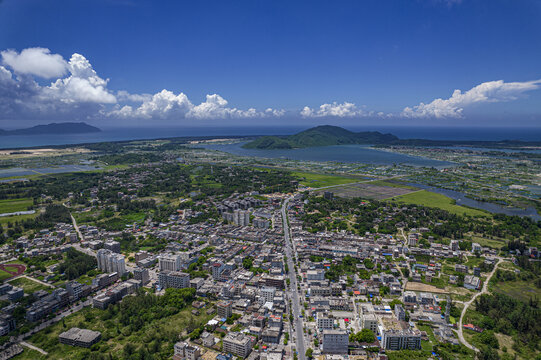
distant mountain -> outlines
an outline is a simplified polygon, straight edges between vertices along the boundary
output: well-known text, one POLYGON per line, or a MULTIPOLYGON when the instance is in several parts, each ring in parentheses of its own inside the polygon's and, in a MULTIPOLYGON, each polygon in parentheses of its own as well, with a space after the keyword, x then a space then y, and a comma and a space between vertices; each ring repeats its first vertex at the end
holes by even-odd
POLYGON ((32 135, 55 134, 70 134, 101 132, 101 129, 82 122, 77 123, 73 122, 66 122, 64 123, 52 123, 45 125, 39 125, 29 128, 20 129, 12 130, 4 130, 0 129, 0 136, 15 135, 32 135))
POLYGON ((356 144, 388 144, 400 140, 392 134, 383 134, 377 131, 371 132, 360 132, 356 133, 337 126, 324 125, 311 128, 291 136, 264 136, 246 144, 242 147, 250 149, 288 149, 322 146, 356 144))

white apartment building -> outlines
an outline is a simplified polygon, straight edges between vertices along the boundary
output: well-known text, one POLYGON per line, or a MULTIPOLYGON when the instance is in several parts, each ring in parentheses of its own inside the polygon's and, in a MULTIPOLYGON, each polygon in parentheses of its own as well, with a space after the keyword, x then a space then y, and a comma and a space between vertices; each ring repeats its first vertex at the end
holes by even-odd
POLYGON ((223 340, 223 351, 226 353, 230 353, 236 356, 243 358, 247 357, 250 354, 253 343, 251 337, 241 333, 237 333, 229 332, 223 340))
POLYGON ((125 264, 125 260, 123 255, 115 253, 110 250, 104 249, 100 249, 97 253, 98 268, 104 272, 107 273, 117 272, 120 277, 126 273, 125 264))
POLYGON ((176 271, 166 271, 159 272, 158 276, 159 284, 162 289, 169 288, 176 288, 181 289, 190 287, 190 276, 188 273, 184 273, 176 271))
POLYGON ((180 257, 181 256, 169 254, 171 255, 161 255, 158 257, 159 261, 159 270, 162 271, 166 270, 171 271, 179 271, 181 268, 181 261, 180 257))
POLYGON ((259 302, 262 306, 263 305, 268 302, 269 302, 273 303, 276 291, 276 287, 273 287, 265 286, 260 289, 260 295, 259 302))

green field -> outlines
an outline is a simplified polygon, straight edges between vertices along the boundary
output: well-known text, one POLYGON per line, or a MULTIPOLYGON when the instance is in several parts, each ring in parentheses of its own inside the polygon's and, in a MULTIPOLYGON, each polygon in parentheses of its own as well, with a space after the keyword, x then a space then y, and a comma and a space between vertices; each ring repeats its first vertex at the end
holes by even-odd
POLYGON ((0 269, 0 281, 3 281, 8 278, 12 276, 12 275, 0 269))
POLYGON ((22 198, 18 199, 12 199, 0 200, 0 214, 5 213, 10 213, 20 211, 26 211, 29 207, 33 205, 33 200, 30 198, 22 198))
POLYGON ((404 195, 397 196, 391 199, 404 203, 424 206, 438 208, 445 210, 458 215, 481 216, 485 217, 490 216, 489 214, 480 210, 460 206, 455 204, 454 200, 446 196, 424 190, 419 191, 404 195))
POLYGON ((382 180, 378 180, 374 181, 370 181, 369 184, 373 185, 391 187, 396 188, 400 188, 413 190, 417 190, 418 188, 405 184, 400 183, 398 182, 382 180))
POLYGON ((14 286, 21 287, 24 291, 27 294, 31 294, 35 292, 40 290, 44 290, 49 292, 53 289, 52 288, 35 281, 29 279, 27 278, 21 277, 16 279, 8 282, 14 286))
POLYGON ((305 172, 292 172, 293 175, 299 178, 301 184, 307 186, 314 188, 337 185, 347 184, 355 182, 363 181, 363 179, 348 177, 332 175, 322 174, 309 173, 305 172))

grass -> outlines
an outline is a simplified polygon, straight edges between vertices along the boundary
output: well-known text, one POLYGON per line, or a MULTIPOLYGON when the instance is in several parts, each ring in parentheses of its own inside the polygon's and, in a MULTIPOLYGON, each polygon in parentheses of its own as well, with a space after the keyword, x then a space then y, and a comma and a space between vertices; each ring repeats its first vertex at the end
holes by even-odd
POLYGON ((0 269, 0 281, 3 281, 11 277, 12 275, 8 273, 3 270, 0 269))
POLYGON ((23 288, 24 292, 27 294, 31 294, 35 292, 40 290, 44 290, 50 292, 52 288, 42 284, 30 279, 22 277, 21 277, 8 282, 12 285, 23 288))
POLYGON ((21 221, 35 218, 38 214, 38 212, 32 214, 19 215, 11 216, 0 217, 0 225, 3 225, 8 223, 9 222, 13 223, 21 221))
POLYGON ((485 217, 490 216, 489 214, 480 210, 470 208, 456 205, 454 200, 446 196, 424 190, 419 191, 404 195, 397 196, 391 199, 408 204, 418 205, 442 209, 454 214, 461 215, 466 215, 476 217, 481 216, 485 217))
POLYGON ((47 355, 44 355, 37 351, 23 346, 23 350, 24 349, 22 353, 12 358, 14 360, 44 360, 48 358, 47 355))
POLYGON ((19 199, 14 199, 0 200, 0 214, 3 213, 10 213, 20 211, 24 211, 28 210, 29 207, 33 205, 33 200, 30 198, 21 198, 19 199))
POLYGON ((329 186, 348 184, 350 183, 362 181, 363 179, 348 177, 332 175, 323 174, 319 174, 304 172, 293 172, 293 175, 299 178, 301 184, 307 186, 314 188, 329 186))
POLYGON ((379 186, 383 186, 396 188, 400 188, 414 190, 418 190, 418 188, 409 185, 403 184, 396 182, 381 180, 378 180, 374 181, 370 181, 369 184, 379 186))
POLYGON ((496 249, 500 249, 507 244, 506 240, 500 239, 489 239, 475 235, 474 234, 471 238, 472 242, 476 242, 480 244, 480 245, 484 247, 488 247, 496 249))
POLYGON ((541 298, 541 289, 536 287, 532 282, 522 281, 508 281, 504 282, 499 282, 491 288, 496 292, 504 294, 527 303, 531 298, 536 297, 537 299, 541 298))

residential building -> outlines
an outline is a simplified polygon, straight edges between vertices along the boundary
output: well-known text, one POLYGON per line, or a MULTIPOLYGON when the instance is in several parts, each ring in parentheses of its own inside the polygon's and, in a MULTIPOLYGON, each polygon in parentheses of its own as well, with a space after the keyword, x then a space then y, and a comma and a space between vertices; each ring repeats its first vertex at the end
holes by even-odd
POLYGON ((223 352, 230 353, 234 355, 242 358, 246 358, 250 354, 253 344, 253 339, 249 336, 242 333, 230 332, 224 337, 223 342, 223 352))
POLYGON ((134 280, 135 279, 140 281, 142 286, 146 285, 149 281, 150 280, 149 273, 148 269, 144 268, 138 268, 140 267, 136 268, 135 268, 133 272, 134 276, 134 280))
POLYGON ((190 287, 190 276, 189 274, 177 271, 166 271, 159 272, 158 277, 159 283, 161 288, 163 289, 171 287, 172 288, 186 288, 190 287))
POLYGON ((216 304, 218 316, 222 318, 229 318, 232 314, 232 302, 230 301, 221 301, 216 304))
POLYGON ((324 330, 322 337, 322 352, 326 354, 347 354, 348 352, 349 337, 346 330, 324 330))
POLYGON ((106 273, 111 273, 116 272, 121 276, 126 273, 125 264, 125 260, 123 255, 115 253, 110 250, 106 249, 99 249, 97 252, 97 256, 98 268, 106 273))
POLYGON ((169 271, 180 271, 181 267, 181 260, 180 256, 176 255, 168 254, 170 255, 164 254, 166 255, 161 255, 158 257, 159 261, 159 270, 162 271, 168 270, 169 271))

